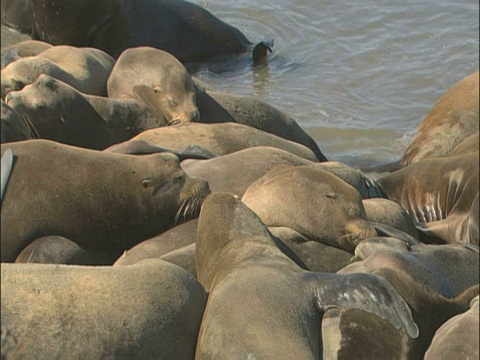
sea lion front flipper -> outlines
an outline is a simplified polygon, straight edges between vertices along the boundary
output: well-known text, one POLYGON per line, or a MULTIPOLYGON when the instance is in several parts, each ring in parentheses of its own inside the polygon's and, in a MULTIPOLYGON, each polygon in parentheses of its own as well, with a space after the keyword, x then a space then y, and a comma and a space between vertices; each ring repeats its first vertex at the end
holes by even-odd
POLYGON ((11 172, 13 165, 13 153, 12 151, 9 147, 4 153, 1 159, 1 185, 0 202, 4 200, 3 199, 6 187, 11 174, 11 172))
POLYGON ((21 58, 18 53, 19 52, 9 49, 4 53, 1 64, 1 68, 3 69, 9 65, 10 64, 20 59, 21 58))
POLYGON ((404 241, 410 245, 417 245, 422 243, 419 240, 409 234, 405 232, 388 225, 376 222, 370 222, 375 229, 378 235, 379 236, 383 236, 392 237, 404 241))
POLYGON ((258 65, 263 64, 266 62, 266 58, 268 54, 268 52, 272 53, 272 48, 274 44, 274 39, 269 39, 271 40, 265 40, 258 43, 253 47, 252 53, 253 61, 253 65, 258 65))
POLYGON ((408 305, 405 301, 391 285, 388 281, 376 275, 360 273, 346 274, 308 273, 307 277, 313 288, 316 303, 320 311, 324 312, 330 308, 347 307, 363 310, 374 314, 388 321, 397 329, 402 328, 411 338, 417 338, 419 334, 419 329, 412 317, 411 311, 408 305))

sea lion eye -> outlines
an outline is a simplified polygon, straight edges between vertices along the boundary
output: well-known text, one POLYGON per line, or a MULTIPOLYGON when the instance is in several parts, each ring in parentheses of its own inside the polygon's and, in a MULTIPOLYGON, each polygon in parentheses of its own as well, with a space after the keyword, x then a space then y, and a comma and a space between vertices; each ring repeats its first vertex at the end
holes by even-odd
POLYGON ((147 179, 142 181, 142 185, 145 189, 149 187, 151 185, 152 181, 147 179))

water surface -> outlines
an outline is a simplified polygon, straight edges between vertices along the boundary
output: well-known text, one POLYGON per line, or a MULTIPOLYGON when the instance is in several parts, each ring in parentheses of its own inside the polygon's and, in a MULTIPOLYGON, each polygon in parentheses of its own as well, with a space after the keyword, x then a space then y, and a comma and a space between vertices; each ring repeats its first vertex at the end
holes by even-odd
POLYGON ((233 66, 222 64, 211 64, 198 70, 197 75, 217 90, 252 96, 267 102, 292 116, 311 136, 329 159, 359 165, 392 161, 400 158, 414 135, 417 127, 437 99, 458 81, 479 68, 479 1, 385 1, 373 0, 361 1, 265 0, 261 2, 250 0, 223 1, 219 0, 193 0, 223 20, 239 28, 253 42, 273 38, 275 42, 274 53, 267 67, 253 69, 247 66, 233 66))

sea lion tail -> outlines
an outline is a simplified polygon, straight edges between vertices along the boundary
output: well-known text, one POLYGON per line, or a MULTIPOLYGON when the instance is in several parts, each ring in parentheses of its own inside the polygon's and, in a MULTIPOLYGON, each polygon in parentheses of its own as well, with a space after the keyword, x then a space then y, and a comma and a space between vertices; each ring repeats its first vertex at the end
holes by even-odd
POLYGON ((253 63, 254 66, 257 65, 265 64, 267 58, 268 52, 273 53, 272 49, 274 44, 274 40, 272 39, 268 39, 270 40, 264 40, 258 43, 254 46, 252 51, 253 63))

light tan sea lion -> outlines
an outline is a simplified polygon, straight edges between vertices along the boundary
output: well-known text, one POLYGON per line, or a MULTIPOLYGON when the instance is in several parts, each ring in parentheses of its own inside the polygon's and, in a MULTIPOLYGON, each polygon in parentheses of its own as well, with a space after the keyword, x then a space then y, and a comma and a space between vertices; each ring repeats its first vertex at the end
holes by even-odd
POLYGON ((101 50, 93 48, 78 48, 70 46, 55 46, 44 51, 35 56, 22 58, 15 61, 10 64, 1 71, 1 90, 3 99, 9 92, 21 90, 25 86, 34 82, 40 74, 47 74, 72 86, 83 93, 102 96, 106 95, 106 83, 115 62, 113 58, 101 50))
POLYGON ((136 47, 124 51, 117 60, 108 79, 107 86, 108 98, 133 98, 143 102, 158 116, 164 116, 169 123, 173 124, 198 120, 200 116, 196 103, 196 98, 194 85, 190 75, 182 63, 169 53, 152 47, 136 47))
POLYGON ((368 220, 358 191, 336 176, 326 171, 305 166, 294 167, 286 165, 281 165, 273 169, 263 177, 252 183, 243 196, 242 201, 259 216, 268 227, 283 226, 291 228, 311 240, 352 252, 357 244, 365 238, 378 235, 368 220))
POLYGON ((319 161, 313 152, 308 148, 300 144, 290 141, 284 139, 274 135, 248 126, 234 123, 220 123, 212 124, 190 123, 182 123, 177 125, 147 130, 131 139, 134 140, 143 140, 163 147, 181 150, 190 145, 196 145, 204 148, 220 156, 232 153, 247 148, 259 146, 269 146, 278 148, 289 152, 295 155, 311 161, 319 161))
POLYGON ((177 157, 171 154, 157 154, 141 156, 114 154, 74 147, 44 140, 31 140, 1 145, 2 155, 8 147, 12 150, 15 160, 1 208, 1 262, 13 261, 30 242, 42 236, 61 235, 84 247, 108 251, 119 256, 125 250, 173 226, 176 222, 195 217, 204 198, 209 191, 208 184, 205 180, 191 178, 181 169, 177 157))
POLYGON ((10 355, 25 359, 69 358, 86 359, 157 359, 161 356, 170 359, 193 359, 198 333, 207 295, 199 283, 190 275, 179 267, 161 260, 152 260, 130 267, 98 267, 34 264, 1 264, 1 290, 2 324, 9 328, 16 342, 16 346, 10 355))
POLYGON ((468 137, 454 148, 448 155, 449 156, 465 155, 464 154, 479 152, 480 150, 479 134, 478 130, 477 132, 473 134, 468 137))
POLYGON ((277 148, 260 146, 240 150, 233 153, 221 156, 208 160, 185 160, 181 162, 181 166, 189 175, 206 179, 209 183, 210 189, 214 192, 228 192, 236 195, 242 197, 249 186, 256 180, 263 176, 270 170, 276 166, 282 164, 299 165, 306 165, 312 162, 286 151, 277 148))
POLYGON ((386 319, 398 328, 402 328, 415 338, 419 333, 410 316, 409 308, 388 283, 373 275, 357 274, 344 277, 336 274, 317 273, 303 270, 279 250, 262 221, 246 206, 231 195, 223 193, 212 193, 204 202, 199 219, 196 248, 196 260, 198 279, 209 295, 198 339, 196 354, 196 359, 280 358, 312 359, 320 357, 321 340, 320 326, 323 312, 330 307, 351 307, 364 309, 386 319))
POLYGON ((21 58, 26 57, 35 56, 44 51, 52 47, 52 45, 41 41, 33 40, 26 40, 15 44, 9 45, 11 46, 2 47, 1 52, 1 67, 2 69, 12 62, 21 58))
POLYGON ((425 354, 425 360, 470 359, 478 359, 480 355, 479 326, 480 328, 479 313, 479 297, 477 296, 471 302, 470 309, 464 313, 454 316, 447 321, 437 330, 430 346, 425 354))
POLYGON ((479 131, 479 72, 475 72, 457 83, 437 101, 431 110, 419 126, 415 137, 405 152, 400 162, 401 167, 409 165, 424 159, 445 156, 461 142, 472 134, 479 131))

